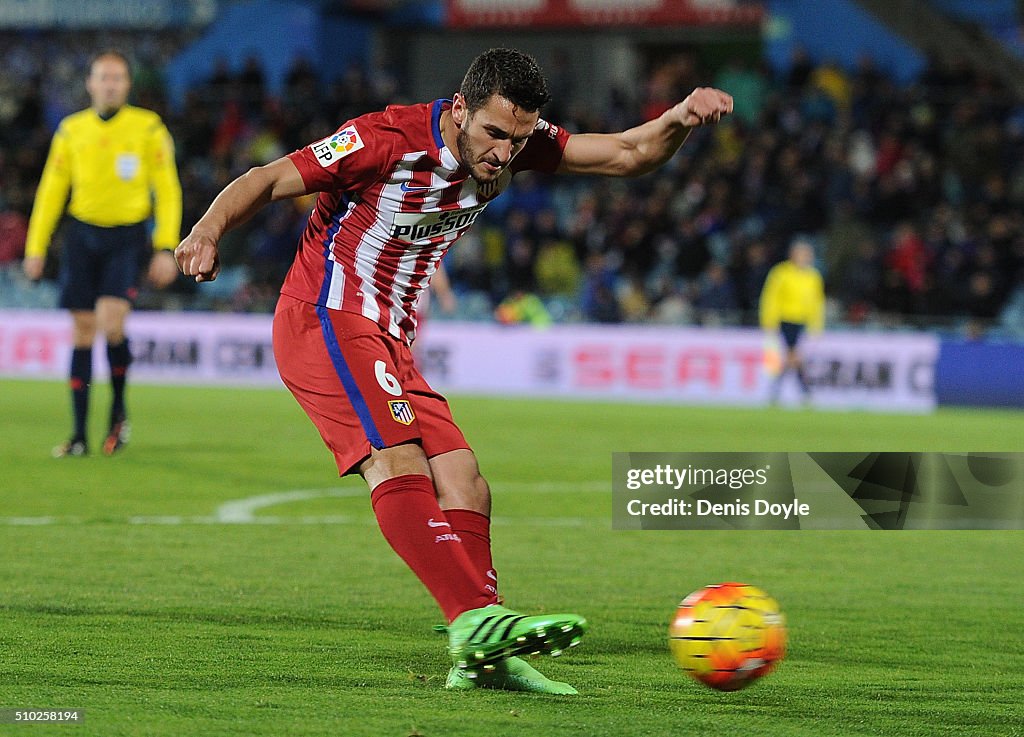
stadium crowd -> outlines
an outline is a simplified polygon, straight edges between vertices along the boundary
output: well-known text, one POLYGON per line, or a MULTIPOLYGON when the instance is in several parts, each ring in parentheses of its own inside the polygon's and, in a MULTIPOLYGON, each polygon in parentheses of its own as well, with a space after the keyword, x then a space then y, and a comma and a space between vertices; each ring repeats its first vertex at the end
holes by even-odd
MULTIPOLYGON (((1024 332, 1024 106, 994 81, 966 69, 931 65, 914 86, 898 87, 867 58, 852 73, 796 54, 782 77, 739 61, 711 73, 699 67, 695 53, 683 52, 652 65, 642 89, 614 91, 606 101, 587 101, 553 79, 557 97, 544 116, 575 131, 617 130, 657 115, 697 86, 712 84, 734 94, 737 112, 729 124, 697 130, 670 165, 637 181, 519 175, 445 261, 464 316, 520 319, 753 325, 764 276, 798 234, 814 242, 830 298, 830 322, 895 326, 944 324, 978 330, 993 325, 1024 332)), ((166 100, 160 68, 187 40, 184 36, 82 35, 41 34, 31 38, 0 35, 0 251, 7 286, 17 281, 10 271, 21 257, 28 214, 53 128, 61 116, 87 105, 81 81, 89 54, 103 46, 120 46, 134 58, 134 100, 161 113, 174 136, 184 194, 184 228, 191 226, 225 184, 241 172, 324 136, 349 117, 407 100, 394 70, 350 68, 334 80, 320 79, 308 62, 295 61, 282 96, 269 95, 260 63, 253 59, 236 71, 219 62, 176 110, 166 100)), ((274 204, 223 242, 224 271, 217 282, 199 287, 181 279, 171 292, 144 294, 140 306, 270 311, 310 206, 308 199, 274 204)))

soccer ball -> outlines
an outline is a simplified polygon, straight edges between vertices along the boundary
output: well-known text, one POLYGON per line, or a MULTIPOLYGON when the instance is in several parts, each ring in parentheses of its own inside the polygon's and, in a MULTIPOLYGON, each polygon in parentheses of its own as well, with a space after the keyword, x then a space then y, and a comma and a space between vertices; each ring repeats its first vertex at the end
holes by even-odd
POLYGON ((741 583, 722 583, 707 586, 692 593, 682 601, 669 628, 670 648, 678 664, 695 679, 712 688, 723 691, 738 690, 769 673, 784 656, 786 640, 784 618, 775 600, 759 588, 741 583))

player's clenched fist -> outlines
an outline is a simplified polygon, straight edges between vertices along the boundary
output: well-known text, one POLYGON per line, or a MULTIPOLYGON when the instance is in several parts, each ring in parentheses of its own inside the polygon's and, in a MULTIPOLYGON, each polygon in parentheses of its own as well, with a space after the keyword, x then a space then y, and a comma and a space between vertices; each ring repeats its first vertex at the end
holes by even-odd
POLYGON ((717 123, 723 115, 733 112, 733 99, 731 95, 720 90, 712 88, 697 88, 672 110, 677 113, 683 126, 692 127, 710 123, 717 123))
POLYGON ((206 234, 193 231, 175 248, 174 256, 179 268, 185 276, 194 276, 196 282, 212 281, 217 277, 220 267, 217 243, 215 239, 206 234))

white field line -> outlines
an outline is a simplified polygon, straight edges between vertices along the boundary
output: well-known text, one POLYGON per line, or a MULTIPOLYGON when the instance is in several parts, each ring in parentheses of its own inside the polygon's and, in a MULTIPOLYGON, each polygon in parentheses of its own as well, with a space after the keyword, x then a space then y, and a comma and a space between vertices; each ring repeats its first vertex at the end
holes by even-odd
POLYGON ((257 521, 256 512, 264 508, 300 501, 324 497, 349 497, 364 496, 368 493, 364 489, 356 488, 348 489, 310 489, 264 494, 231 501, 222 504, 218 507, 214 516, 216 521, 224 523, 252 523, 257 521))
MULTIPOLYGON (((218 506, 214 514, 205 516, 161 515, 128 517, 124 522, 135 525, 238 524, 276 525, 281 524, 344 525, 348 524, 375 525, 377 521, 370 515, 277 516, 256 514, 261 510, 287 504, 321 498, 348 498, 369 496, 364 488, 332 488, 304 489, 269 493, 228 501, 218 506)), ((540 493, 609 492, 610 483, 606 481, 588 481, 584 482, 503 482, 495 485, 499 506, 501 492, 522 493, 540 493)), ((582 527, 594 519, 581 517, 510 517, 494 516, 491 522, 498 525, 510 524, 561 527, 582 527)), ((38 517, 0 517, 0 526, 33 526, 82 524, 86 521, 78 517, 42 516, 38 517)))

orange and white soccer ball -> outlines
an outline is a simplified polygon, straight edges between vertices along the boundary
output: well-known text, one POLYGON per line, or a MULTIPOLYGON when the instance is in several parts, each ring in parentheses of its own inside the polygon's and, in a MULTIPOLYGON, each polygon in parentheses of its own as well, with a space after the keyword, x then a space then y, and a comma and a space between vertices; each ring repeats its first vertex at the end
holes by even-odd
POLYGON ((769 673, 784 656, 787 638, 784 618, 776 601, 759 588, 741 583, 722 583, 707 586, 692 593, 682 601, 669 628, 670 648, 678 664, 695 679, 714 689, 725 691, 738 690, 769 673))

